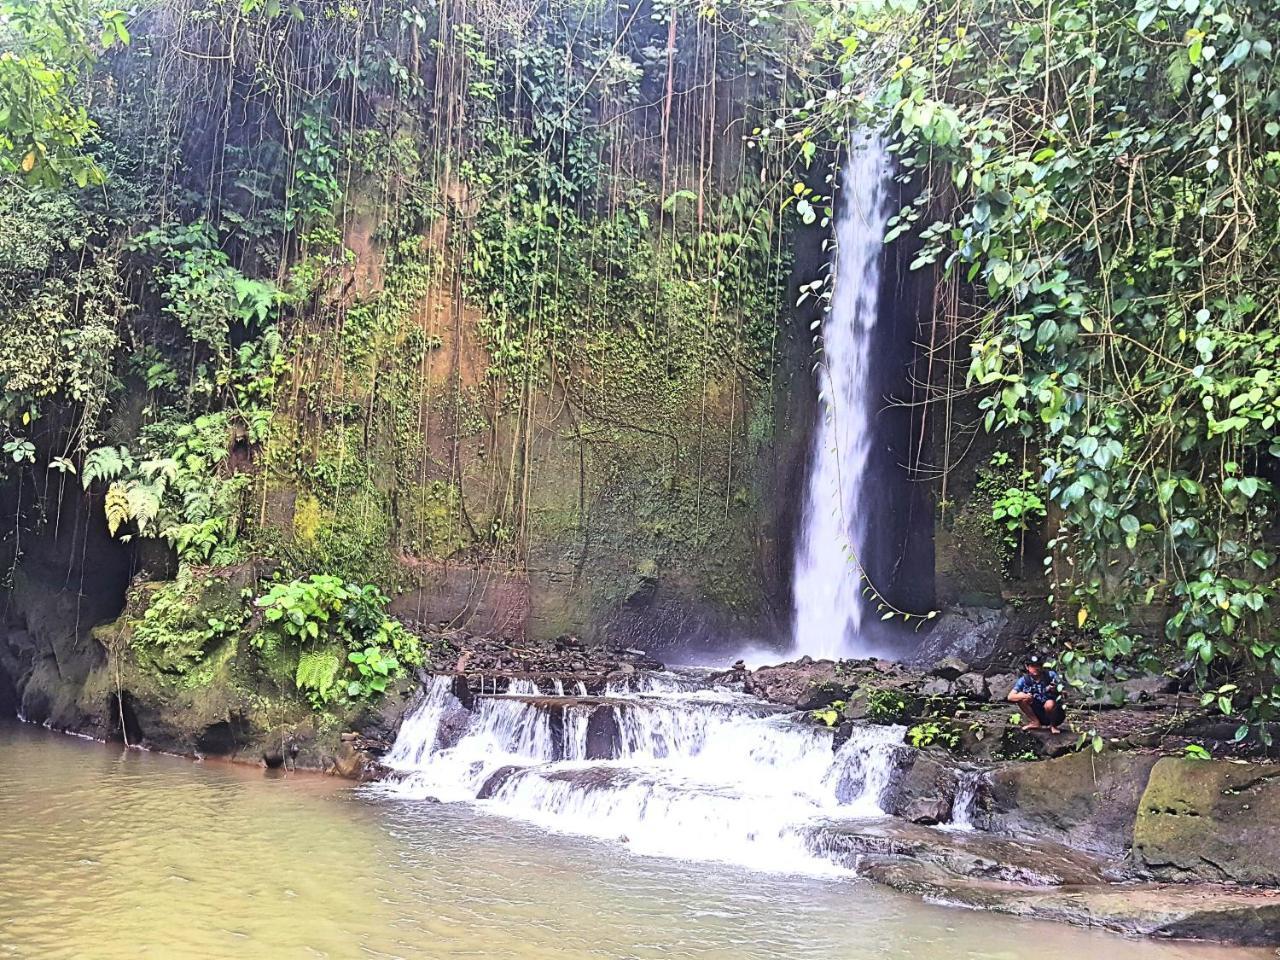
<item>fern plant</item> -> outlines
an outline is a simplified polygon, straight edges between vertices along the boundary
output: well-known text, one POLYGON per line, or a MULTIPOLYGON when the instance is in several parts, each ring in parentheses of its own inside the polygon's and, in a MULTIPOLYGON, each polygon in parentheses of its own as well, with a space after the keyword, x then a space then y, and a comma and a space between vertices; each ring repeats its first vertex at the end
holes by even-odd
POLYGON ((328 702, 338 690, 335 683, 342 664, 337 654, 327 649, 304 652, 299 658, 295 679, 295 684, 300 691, 304 692, 317 708, 328 702))

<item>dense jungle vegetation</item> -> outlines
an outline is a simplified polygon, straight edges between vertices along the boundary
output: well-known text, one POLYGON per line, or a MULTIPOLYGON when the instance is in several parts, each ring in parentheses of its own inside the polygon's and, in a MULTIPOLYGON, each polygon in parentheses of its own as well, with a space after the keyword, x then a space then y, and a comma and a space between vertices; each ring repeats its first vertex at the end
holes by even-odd
POLYGON ((771 384, 790 246, 766 163, 741 134, 785 96, 769 5, 699 6, 661 0, 628 7, 596 2, 164 2, 122 10, 83 0, 13 0, 0 13, 5 40, 0 97, 4 459, 16 515, 8 546, 20 567, 24 538, 58 527, 69 501, 86 490, 113 537, 166 544, 174 565, 135 584, 114 647, 153 678, 182 688, 234 681, 324 703, 375 693, 425 654, 387 612, 387 599, 443 560, 472 571, 474 583, 537 565, 555 568, 590 609, 617 604, 665 569, 727 606, 749 609, 756 492, 748 466, 771 432, 771 384))
MULTIPOLYGON (((172 580, 134 592, 128 644, 170 682, 194 683, 244 635, 274 684, 316 701, 372 695, 425 652, 385 609, 416 563, 464 558, 479 568, 564 563, 598 604, 618 603, 657 569, 675 570, 702 595, 749 612, 762 494, 751 463, 771 441, 795 237, 830 227, 839 154, 857 126, 880 130, 894 151, 905 198, 885 242, 912 246, 914 271, 934 292, 918 367, 934 451, 912 465, 947 498, 947 471, 976 431, 994 432, 1011 481, 995 492, 996 527, 1016 539, 1047 523, 1046 574, 1074 678, 1094 685, 1134 662, 1193 662, 1205 696, 1230 716, 1263 721, 1280 713, 1280 644, 1274 623, 1280 396, 1280 99, 1272 44, 1280 32, 1280 4, 1229 0, 871 0, 839 4, 749 0, 472 0, 238 0, 160 0, 121 10, 89 0, 3 0, 0 4, 0 304, 6 482, 15 492, 10 551, 88 489, 114 536, 161 540, 177 558, 172 580)), ((830 297, 829 276, 804 276, 803 297, 830 297)))

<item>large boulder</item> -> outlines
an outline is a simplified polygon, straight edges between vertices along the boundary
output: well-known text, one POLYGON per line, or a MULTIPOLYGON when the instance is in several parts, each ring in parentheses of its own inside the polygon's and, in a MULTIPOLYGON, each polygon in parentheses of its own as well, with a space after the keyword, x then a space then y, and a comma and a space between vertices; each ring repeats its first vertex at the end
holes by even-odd
POLYGON ((1118 752, 1079 752, 1043 762, 1010 764, 993 771, 988 786, 990 829, 994 832, 1046 839, 1113 857, 1123 856, 1132 842, 1139 804, 1156 756, 1118 752))
POLYGON ((1273 886, 1280 885, 1280 764, 1245 764, 1165 758, 1155 764, 1140 803, 1134 833, 1134 856, 1139 869, 1157 879, 1230 881, 1273 886))
POLYGON ((745 677, 744 688, 747 693, 771 702, 784 704, 799 709, 814 709, 826 706, 843 697, 843 687, 836 679, 836 664, 829 660, 813 660, 806 656, 794 662, 764 667, 752 672, 745 677))
POLYGON ((950 821, 958 777, 956 768, 929 753, 903 746, 900 751, 901 762, 895 773, 891 787, 881 800, 886 813, 919 823, 937 823, 950 821))
POLYGON ((929 667, 948 657, 953 657, 967 664, 983 666, 1006 659, 1023 648, 1029 627, 1011 608, 1001 609, 959 606, 946 610, 932 622, 932 629, 921 638, 911 657, 912 662, 929 667))

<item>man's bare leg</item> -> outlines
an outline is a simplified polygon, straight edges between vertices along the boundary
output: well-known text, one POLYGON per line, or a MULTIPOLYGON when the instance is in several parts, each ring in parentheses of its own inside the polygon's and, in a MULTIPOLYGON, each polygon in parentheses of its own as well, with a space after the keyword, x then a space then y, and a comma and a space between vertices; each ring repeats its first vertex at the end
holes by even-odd
POLYGON ((1033 730, 1042 729, 1043 727, 1032 707, 1032 702, 1029 696, 1024 699, 1020 699, 1013 701, 1025 719, 1025 721, 1022 725, 1022 730, 1033 730))
MULTIPOLYGON (((1045 713, 1047 717, 1053 718, 1057 709, 1057 703, 1053 700, 1047 700, 1044 705, 1045 713)), ((1061 733, 1061 729, 1059 725, 1050 723, 1049 732, 1056 735, 1061 733)))

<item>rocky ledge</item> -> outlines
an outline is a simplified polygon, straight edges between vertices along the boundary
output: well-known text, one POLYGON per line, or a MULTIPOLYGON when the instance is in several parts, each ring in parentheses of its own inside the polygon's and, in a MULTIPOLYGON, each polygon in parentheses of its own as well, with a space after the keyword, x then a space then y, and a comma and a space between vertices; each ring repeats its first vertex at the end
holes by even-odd
POLYGON ((1218 941, 1249 945, 1273 945, 1280 941, 1280 890, 1217 883, 1189 884, 1118 879, 1126 872, 1123 866, 1050 841, 1009 839, 976 832, 934 829, 897 821, 837 822, 814 829, 813 846, 868 879, 935 902, 1041 919, 1105 928, 1130 936, 1218 941))
POLYGON ((952 658, 924 670, 885 661, 816 661, 806 659, 750 671, 740 664, 718 679, 837 727, 837 743, 858 723, 902 724, 909 728, 895 758, 895 774, 883 806, 899 820, 829 825, 819 831, 814 842, 867 878, 941 902, 1114 929, 1130 935, 1211 940, 1254 945, 1280 944, 1280 763, 1263 762, 1261 745, 1239 744, 1172 677, 1136 677, 1120 685, 1111 696, 1071 707, 1065 734, 1026 733, 1005 698, 1016 677, 1016 660, 975 669, 952 658), (934 829, 963 813, 975 830, 934 829), (1217 759, 1192 759, 1184 749, 1193 742, 1217 759), (1242 748, 1253 757, 1231 756, 1242 748))

